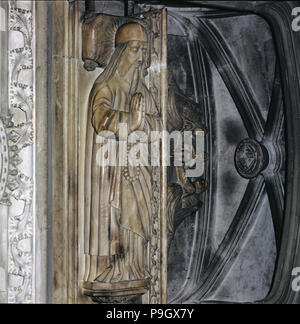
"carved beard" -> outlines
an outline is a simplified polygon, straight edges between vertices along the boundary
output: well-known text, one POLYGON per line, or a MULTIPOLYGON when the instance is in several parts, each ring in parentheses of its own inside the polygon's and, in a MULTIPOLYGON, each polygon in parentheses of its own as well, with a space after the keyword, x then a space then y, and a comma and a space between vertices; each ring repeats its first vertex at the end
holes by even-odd
MULTIPOLYGON (((119 45, 115 50, 111 58, 109 63, 104 70, 99 76, 96 82, 99 83, 108 82, 115 74, 119 67, 121 59, 125 52, 128 46, 128 43, 124 43, 119 45)), ((135 68, 133 66, 128 70, 126 74, 131 73, 131 79, 129 91, 129 95, 132 96, 136 93, 138 88, 139 82, 143 80, 145 75, 147 74, 147 68, 144 61, 143 64, 135 68)))
POLYGON ((142 76, 143 65, 139 65, 141 66, 136 67, 133 73, 133 75, 131 84, 129 92, 129 95, 132 96, 136 94, 138 87, 140 81, 142 76))

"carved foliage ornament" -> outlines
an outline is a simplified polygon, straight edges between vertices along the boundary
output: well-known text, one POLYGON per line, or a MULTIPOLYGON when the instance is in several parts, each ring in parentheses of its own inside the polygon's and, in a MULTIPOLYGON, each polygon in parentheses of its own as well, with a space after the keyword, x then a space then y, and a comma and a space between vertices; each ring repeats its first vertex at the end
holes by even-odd
POLYGON ((34 221, 32 211, 33 190, 32 169, 22 165, 24 159, 32 161, 33 153, 33 126, 32 122, 33 102, 33 66, 32 43, 33 36, 32 23, 33 15, 31 10, 18 7, 18 2, 10 3, 9 14, 9 34, 11 47, 9 49, 9 111, 7 116, 3 116, 0 120, 0 192, 0 204, 8 206, 8 236, 9 244, 8 267, 8 303, 34 303, 33 284, 33 265, 34 261, 33 250, 34 221), (28 70, 30 77, 24 78, 19 82, 20 72, 28 70), (20 48, 19 35, 22 35, 23 41, 20 48), (21 208, 21 212, 16 211, 21 208))

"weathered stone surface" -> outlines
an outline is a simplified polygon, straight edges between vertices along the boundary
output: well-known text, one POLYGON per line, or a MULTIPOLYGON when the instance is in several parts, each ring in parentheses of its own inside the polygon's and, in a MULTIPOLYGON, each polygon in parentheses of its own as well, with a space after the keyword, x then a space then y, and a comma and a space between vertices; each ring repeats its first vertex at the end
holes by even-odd
MULTIPOLYGON (((196 214, 195 209, 177 228, 168 253, 168 301, 200 303, 210 301, 254 302, 265 298, 269 291, 275 268, 274 283, 269 300, 296 302, 300 298, 289 289, 290 272, 300 259, 295 248, 298 237, 298 157, 299 149, 297 117, 299 108, 299 73, 297 69, 300 51, 296 33, 292 33, 290 26, 292 2, 264 2, 248 1, 238 4, 228 1, 222 2, 220 9, 226 8, 230 11, 203 9, 203 6, 220 6, 219 2, 194 1, 199 3, 199 8, 168 7, 168 63, 169 75, 173 77, 181 94, 185 96, 204 112, 204 121, 208 135, 206 144, 208 160, 205 175, 208 190, 198 196, 201 207, 196 214), (271 163, 249 182, 239 175, 234 163, 235 149, 241 141, 248 137, 249 116, 239 116, 244 109, 256 107, 262 122, 253 137, 258 138, 263 134, 269 111, 274 83, 280 95, 273 100, 285 103, 285 121, 277 127, 281 130, 274 143, 268 142, 266 146, 271 163), (277 182, 283 190, 279 196, 272 196, 268 182, 274 174, 278 174, 277 182), (280 67, 283 85, 276 78, 276 59, 281 61, 280 67), (284 208, 285 218, 274 225, 274 210, 278 207, 277 214, 282 218, 284 208), (285 164, 285 142, 289 143, 289 161, 285 164), (278 227, 281 235, 283 220, 285 224, 282 241, 278 240, 278 227), (253 195, 257 198, 258 203, 247 206, 253 195), (260 17, 258 13, 267 17, 269 22, 260 17), (275 246, 282 247, 280 255, 275 246), (246 201, 241 202, 247 190, 246 201), (285 96, 280 97, 282 86, 285 96), (269 23, 276 32, 272 34, 269 23), (275 267, 277 255, 279 267, 275 267)), ((0 119, 1 172, 0 178, 0 303, 92 303, 90 299, 82 295, 79 284, 83 277, 84 197, 83 183, 84 179, 85 140, 82 134, 86 124, 88 97, 93 84, 101 69, 89 73, 83 68, 81 30, 85 7, 85 1, 11 1, 0 3, 0 92, 1 96, 0 119)), ((124 1, 97 1, 95 9, 97 13, 124 16, 124 1)), ((140 13, 165 7, 151 4, 136 5, 130 4, 129 12, 140 13)), ((275 123, 283 116, 282 108, 275 123)), ((170 182, 177 178, 173 174, 169 178, 170 182)))

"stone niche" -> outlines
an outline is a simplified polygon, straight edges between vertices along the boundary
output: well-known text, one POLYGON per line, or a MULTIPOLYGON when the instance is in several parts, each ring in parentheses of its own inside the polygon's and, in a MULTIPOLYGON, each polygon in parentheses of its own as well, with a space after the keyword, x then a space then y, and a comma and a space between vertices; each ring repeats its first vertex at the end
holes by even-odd
MULTIPOLYGON (((53 230, 54 275, 56 284, 53 290, 53 300, 59 300, 63 290, 66 294, 69 302, 90 303, 158 303, 255 302, 296 301, 297 297, 288 287, 291 273, 297 259, 295 246, 287 245, 287 235, 297 236, 293 229, 298 223, 296 214, 289 209, 295 196, 289 196, 288 189, 297 180, 287 177, 286 146, 289 142, 296 155, 298 145, 292 137, 290 126, 294 119, 283 109, 287 105, 297 110, 299 87, 294 81, 287 85, 281 75, 288 75, 288 80, 294 80, 295 70, 285 63, 287 55, 294 62, 299 59, 295 46, 299 34, 293 32, 282 17, 288 17, 293 8, 293 2, 264 2, 259 5, 255 2, 193 2, 193 6, 175 4, 171 1, 145 3, 108 1, 75 1, 71 3, 53 3, 55 39, 53 43, 53 76, 53 88, 54 94, 52 103, 53 115, 54 153, 60 147, 66 148, 64 159, 58 159, 52 188, 60 187, 65 193, 64 199, 53 193, 55 197, 53 226, 69 229, 66 238, 61 231, 53 230), (144 72, 141 78, 145 86, 142 98, 149 92, 153 98, 144 105, 149 128, 202 134, 197 157, 201 172, 188 178, 186 171, 194 165, 177 166, 175 160, 182 152, 177 151, 171 159, 171 165, 151 174, 150 191, 159 199, 152 205, 148 238, 143 231, 141 245, 147 250, 131 254, 127 242, 133 231, 126 221, 135 213, 110 200, 113 208, 108 211, 95 206, 95 196, 107 197, 108 190, 125 200, 123 181, 128 181, 133 188, 140 184, 133 176, 139 177, 144 171, 132 172, 126 169, 106 169, 119 186, 114 187, 93 172, 86 172, 88 157, 94 145, 87 129, 91 130, 94 137, 101 130, 113 130, 117 121, 125 121, 133 106, 135 95, 141 85, 134 78, 135 90, 131 93, 122 77, 115 79, 127 50, 125 44, 134 40, 144 43, 144 57, 140 59, 144 72), (145 256, 149 275, 128 274, 132 265, 140 262, 139 253, 145 256), (109 238, 101 243, 101 235, 107 235, 104 219, 109 219, 109 238), (150 112, 149 103, 153 99, 157 114, 150 112), (86 191, 89 180, 98 184, 89 186, 93 191, 86 191), (292 101, 286 93, 294 89, 292 101), (65 291, 66 279, 70 290, 65 291), (69 273, 62 275, 61 269, 69 273)), ((140 207, 138 223, 147 216, 142 210, 143 203, 138 194, 126 202, 140 207)), ((118 134, 118 146, 123 137, 118 134)), ((164 157, 164 145, 159 154, 164 157)), ((191 142, 197 146, 195 138, 191 142)))

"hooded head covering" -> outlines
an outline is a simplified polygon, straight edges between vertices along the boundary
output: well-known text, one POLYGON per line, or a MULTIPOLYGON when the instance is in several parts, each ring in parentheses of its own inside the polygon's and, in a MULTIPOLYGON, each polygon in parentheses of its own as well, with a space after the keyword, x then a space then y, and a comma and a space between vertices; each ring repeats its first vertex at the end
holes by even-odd
POLYGON ((121 44, 126 43, 130 41, 138 41, 147 42, 147 36, 146 31, 140 24, 136 23, 129 23, 120 27, 117 32, 116 35, 115 43, 116 47, 120 45, 121 44))

